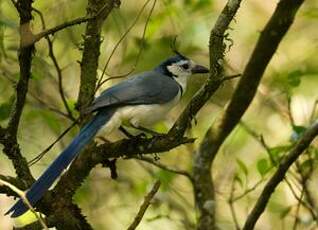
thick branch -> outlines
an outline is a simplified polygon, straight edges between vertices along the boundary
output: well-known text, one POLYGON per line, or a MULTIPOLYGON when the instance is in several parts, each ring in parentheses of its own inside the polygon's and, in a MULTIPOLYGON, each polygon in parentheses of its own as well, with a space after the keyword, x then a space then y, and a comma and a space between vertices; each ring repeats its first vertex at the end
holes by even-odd
MULTIPOLYGON (((194 179, 197 180, 200 185, 196 184, 195 189, 195 194, 200 194, 197 198, 199 207, 204 208, 204 205, 213 200, 213 187, 210 169, 213 161, 221 145, 229 134, 238 123, 254 97, 261 78, 271 58, 277 49, 280 42, 293 22, 294 17, 303 0, 281 0, 274 13, 262 32, 260 37, 246 67, 230 102, 223 115, 213 123, 212 127, 208 130, 200 146, 199 152, 196 156, 194 167, 194 179)), ((214 53, 210 52, 215 63, 219 60, 214 57, 214 53)), ((202 222, 203 225, 208 221, 199 222, 199 229, 202 222)), ((205 216, 209 216, 209 213, 206 209, 205 216)), ((208 229, 206 226, 200 229, 208 229)), ((216 35, 214 39, 218 39, 216 35)))
POLYGON ((78 158, 72 164, 69 169, 62 177, 54 190, 59 196, 71 198, 75 192, 81 185, 90 172, 96 165, 104 162, 109 159, 116 158, 124 157, 131 158, 137 156, 135 155, 143 154, 162 153, 170 150, 182 144, 188 143, 192 143, 194 139, 185 138, 178 140, 173 139, 168 136, 162 136, 158 137, 154 137, 149 139, 137 138, 125 140, 121 140, 114 143, 108 143, 97 146, 88 147, 87 150, 80 154, 78 158))
MULTIPOLYGON (((31 75, 31 67, 32 55, 34 48, 34 46, 22 47, 22 41, 20 44, 20 49, 18 53, 19 64, 20 70, 20 77, 18 82, 16 86, 16 99, 14 104, 12 110, 9 123, 6 132, 6 139, 4 142, 4 152, 12 162, 19 178, 24 179, 30 183, 34 182, 32 177, 25 158, 21 154, 17 140, 17 134, 20 121, 24 106, 26 101, 26 97, 28 89, 29 80, 31 75)), ((20 19, 20 35, 21 41, 24 36, 28 36, 30 29, 30 22, 32 19, 31 11, 32 11, 32 0, 20 0, 16 4, 20 19)))
POLYGON ((78 97, 77 106, 78 110, 81 111, 85 108, 91 103, 94 98, 95 90, 97 79, 97 75, 98 61, 100 53, 101 35, 102 24, 109 14, 114 7, 118 7, 120 4, 120 0, 89 0, 87 8, 87 15, 92 16, 96 14, 101 9, 103 9, 101 16, 95 19, 91 20, 87 23, 86 30, 84 37, 84 48, 81 63, 81 80, 79 93, 78 97))
POLYGON ((266 184, 255 205, 248 217, 246 222, 243 228, 245 230, 254 229, 254 227, 261 214, 262 214, 269 200, 275 189, 284 178, 289 168, 298 158, 304 150, 308 148, 310 144, 318 134, 318 120, 313 125, 306 130, 301 138, 287 156, 282 160, 273 176, 271 178, 266 184))
MULTIPOLYGON (((211 162, 212 162, 207 153, 210 146, 201 145, 199 150, 195 157, 193 168, 194 190, 195 201, 199 211, 199 217, 197 229, 202 230, 215 229, 215 208, 214 191, 211 173, 210 172, 211 162)), ((223 78, 223 66, 222 66, 224 54, 226 46, 224 43, 225 33, 234 16, 239 8, 241 1, 239 0, 229 0, 217 20, 211 32, 210 39, 210 56, 211 76, 209 80, 212 82, 223 78)), ((207 93, 211 93, 209 90, 207 93)))
POLYGON ((246 110, 248 108, 256 93, 258 85, 269 62, 277 49, 279 44, 292 24, 297 11, 303 2, 303 0, 281 0, 271 18, 261 33, 260 37, 245 69, 231 100, 222 117, 221 115, 207 133, 203 141, 203 145, 213 146, 209 150, 209 154, 213 158, 217 153, 219 148, 229 134, 238 123, 246 110))

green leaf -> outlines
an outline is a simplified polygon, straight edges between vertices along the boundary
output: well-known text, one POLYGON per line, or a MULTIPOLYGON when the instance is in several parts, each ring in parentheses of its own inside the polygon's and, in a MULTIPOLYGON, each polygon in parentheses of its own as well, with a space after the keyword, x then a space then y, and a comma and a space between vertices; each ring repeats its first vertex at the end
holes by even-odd
POLYGON ((257 163, 257 169, 261 176, 263 177, 270 169, 270 165, 267 159, 264 158, 260 159, 257 163))
POLYGON ((6 102, 2 103, 0 106, 0 121, 6 120, 10 115, 11 109, 11 107, 14 101, 14 97, 10 97, 10 99, 6 102))
POLYGON ((294 125, 293 128, 293 129, 297 134, 301 135, 305 132, 307 128, 304 126, 298 126, 294 125))
POLYGON ((159 179, 161 182, 161 188, 163 191, 167 191, 170 187, 170 185, 173 180, 176 176, 176 174, 169 172, 165 170, 158 170, 160 171, 156 172, 155 177, 159 179))
POLYGON ((280 216, 281 219, 285 218, 289 213, 292 209, 292 206, 289 206, 285 208, 281 211, 280 216))
POLYGON ((287 75, 287 80, 288 84, 292 87, 296 87, 300 85, 301 81, 301 77, 303 74, 301 70, 295 70, 291 72, 287 75))
POLYGON ((274 165, 276 165, 280 160, 284 154, 285 153, 289 150, 290 150, 291 146, 292 145, 285 145, 281 146, 277 146, 269 149, 269 154, 274 161, 274 165))
POLYGON ((246 177, 248 174, 248 169, 245 163, 239 159, 236 159, 236 161, 239 167, 243 172, 245 175, 246 177))

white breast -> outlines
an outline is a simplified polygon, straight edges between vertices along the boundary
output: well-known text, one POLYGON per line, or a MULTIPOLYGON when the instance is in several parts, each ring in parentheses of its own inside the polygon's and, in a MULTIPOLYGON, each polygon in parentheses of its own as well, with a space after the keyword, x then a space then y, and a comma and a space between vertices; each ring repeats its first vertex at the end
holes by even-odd
POLYGON ((103 133, 109 133, 118 128, 123 124, 129 123, 137 127, 140 126, 144 127, 148 127, 152 125, 161 120, 164 120, 168 113, 179 101, 181 97, 181 92, 179 92, 177 96, 171 101, 167 103, 163 104, 143 105, 125 106, 118 109, 112 117, 110 121, 103 127, 103 133))

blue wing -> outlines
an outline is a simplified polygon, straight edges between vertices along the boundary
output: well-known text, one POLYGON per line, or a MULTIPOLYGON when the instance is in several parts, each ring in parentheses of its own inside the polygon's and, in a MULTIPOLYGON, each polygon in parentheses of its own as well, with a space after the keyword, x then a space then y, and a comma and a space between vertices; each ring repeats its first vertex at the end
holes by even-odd
POLYGON ((131 77, 131 78, 121 82, 118 84, 105 90, 99 97, 97 97, 90 107, 87 108, 86 112, 92 112, 104 107, 123 105, 151 104, 163 104, 168 102, 174 98, 178 93, 180 89, 178 84, 173 78, 159 73, 155 71, 150 71, 131 77))

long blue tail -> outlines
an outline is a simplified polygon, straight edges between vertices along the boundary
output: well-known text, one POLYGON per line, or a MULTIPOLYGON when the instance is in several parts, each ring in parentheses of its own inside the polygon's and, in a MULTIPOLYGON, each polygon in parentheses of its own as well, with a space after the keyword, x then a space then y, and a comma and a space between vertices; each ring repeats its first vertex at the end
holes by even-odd
MULTIPOLYGON (((26 195, 28 199, 32 206, 39 200, 50 187, 58 177, 62 174, 63 170, 67 168, 72 161, 80 152, 94 137, 98 131, 104 124, 110 120, 115 111, 114 109, 108 109, 110 108, 99 111, 89 123, 82 128, 80 132, 73 140, 70 144, 56 159, 38 179, 31 187, 28 191, 26 195)), ((29 209, 23 202, 21 198, 20 200, 15 203, 6 214, 12 213, 10 217, 17 217, 25 213, 29 209)))

